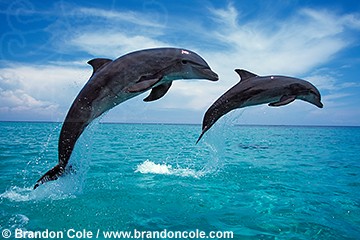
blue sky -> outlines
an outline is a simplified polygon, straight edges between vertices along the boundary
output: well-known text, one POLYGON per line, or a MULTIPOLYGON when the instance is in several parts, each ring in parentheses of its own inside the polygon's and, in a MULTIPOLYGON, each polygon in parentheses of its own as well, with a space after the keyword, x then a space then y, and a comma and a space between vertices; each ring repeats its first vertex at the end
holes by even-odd
POLYGON ((114 59, 129 52, 145 48, 171 46, 191 49, 205 58, 211 67, 220 77, 219 82, 178 80, 164 97, 156 102, 146 103, 142 101, 145 95, 138 96, 112 109, 100 120, 115 122, 201 123, 204 112, 215 100, 238 81, 234 68, 242 68, 261 75, 279 74, 303 78, 317 86, 323 97, 324 108, 320 109, 300 100, 281 108, 271 108, 266 105, 257 106, 237 110, 227 116, 230 120, 240 124, 330 125, 360 125, 360 1, 355 0, 339 1, 297 1, 293 0, 265 1, 242 0, 236 1, 114 1, 0 1, 1 34, 0 65, 0 120, 13 121, 62 121, 70 105, 91 74, 93 68, 85 63, 94 57, 105 57, 114 59))

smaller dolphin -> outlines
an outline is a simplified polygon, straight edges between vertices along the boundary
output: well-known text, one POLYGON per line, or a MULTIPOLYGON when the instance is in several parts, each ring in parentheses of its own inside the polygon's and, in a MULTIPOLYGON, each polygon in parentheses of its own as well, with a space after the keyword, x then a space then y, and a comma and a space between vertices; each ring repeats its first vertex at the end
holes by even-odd
POLYGON ((224 115, 237 108, 241 108, 268 103, 269 106, 276 107, 286 105, 292 102, 296 99, 299 99, 315 105, 322 109, 321 96, 317 88, 310 83, 304 80, 296 78, 284 76, 260 76, 242 69, 236 69, 235 71, 239 74, 241 80, 213 103, 206 112, 203 119, 202 132, 196 143, 198 143, 206 131, 208 131, 215 122, 224 115))

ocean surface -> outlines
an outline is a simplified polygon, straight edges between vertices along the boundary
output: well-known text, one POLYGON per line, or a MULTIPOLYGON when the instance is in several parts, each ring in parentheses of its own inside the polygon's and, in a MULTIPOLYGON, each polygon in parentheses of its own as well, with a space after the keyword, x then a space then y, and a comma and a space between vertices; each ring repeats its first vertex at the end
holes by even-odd
POLYGON ((61 123, 0 122, 0 231, 9 230, 13 238, 15 229, 34 231, 64 231, 68 229, 94 231, 132 231, 136 229, 140 231, 192 231, 198 229, 202 231, 232 231, 235 239, 360 239, 360 127, 304 127, 282 126, 237 126, 225 121, 219 121, 196 146, 195 142, 201 131, 201 125, 110 124, 93 123, 80 138, 70 162, 73 172, 58 180, 42 185, 34 191, 33 186, 38 178, 57 163, 57 144, 61 123))

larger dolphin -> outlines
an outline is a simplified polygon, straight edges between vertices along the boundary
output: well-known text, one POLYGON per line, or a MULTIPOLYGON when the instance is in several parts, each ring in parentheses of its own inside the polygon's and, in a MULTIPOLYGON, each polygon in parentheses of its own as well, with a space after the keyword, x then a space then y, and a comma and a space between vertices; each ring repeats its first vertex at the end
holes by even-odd
POLYGON ((292 102, 296 99, 299 99, 315 105, 322 109, 321 96, 317 88, 310 83, 304 80, 296 78, 284 76, 259 76, 246 70, 236 69, 235 71, 240 75, 240 82, 236 84, 214 102, 205 113, 202 125, 202 132, 197 141, 198 143, 206 131, 208 131, 215 122, 224 115, 233 110, 239 108, 267 103, 269 106, 276 107, 286 105, 292 102))
POLYGON ((42 176, 35 184, 34 189, 45 182, 55 180, 64 173, 67 164, 78 139, 87 126, 96 118, 117 105, 146 91, 152 89, 151 93, 143 101, 154 101, 164 96, 169 89, 173 80, 182 79, 206 79, 214 81, 218 80, 218 75, 210 69, 209 65, 197 54, 189 50, 173 48, 157 48, 133 52, 120 57, 115 60, 99 58, 93 59, 88 62, 93 68, 93 74, 75 99, 69 110, 62 126, 58 144, 58 164, 42 176))

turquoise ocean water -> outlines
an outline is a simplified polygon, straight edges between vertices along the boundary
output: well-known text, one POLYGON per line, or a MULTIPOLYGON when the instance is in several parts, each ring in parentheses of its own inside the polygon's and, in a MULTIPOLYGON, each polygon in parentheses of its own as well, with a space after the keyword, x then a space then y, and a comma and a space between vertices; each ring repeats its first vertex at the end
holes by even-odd
POLYGON ((38 178, 57 163, 57 137, 61 127, 61 123, 28 123, 0 122, 0 230, 8 229, 14 234, 15 229, 38 231, 50 230, 61 231, 68 229, 96 231, 117 230, 130 231, 134 229, 148 231, 172 230, 187 231, 198 229, 205 231, 233 231, 235 239, 360 239, 360 127, 301 127, 279 126, 236 126, 219 121, 205 136, 199 144, 194 145, 201 130, 201 125, 103 124, 95 123, 87 129, 78 144, 70 162, 75 172, 58 180, 41 186, 35 192, 31 189, 38 178))

